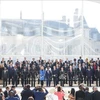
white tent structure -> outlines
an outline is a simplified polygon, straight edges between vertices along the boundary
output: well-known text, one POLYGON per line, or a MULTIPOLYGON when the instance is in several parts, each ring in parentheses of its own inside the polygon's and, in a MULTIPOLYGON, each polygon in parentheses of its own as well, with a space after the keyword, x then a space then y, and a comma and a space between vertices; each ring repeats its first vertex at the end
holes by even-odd
MULTIPOLYGON (((87 4, 90 8, 91 6, 89 5, 96 5, 98 6, 100 2, 99 0, 81 0, 79 1, 81 2, 75 1, 79 3, 79 5, 73 1, 66 0, 66 1, 58 1, 53 2, 52 0, 50 1, 47 0, 50 4, 47 4, 46 0, 42 1, 37 2, 33 0, 32 2, 33 4, 37 4, 37 7, 33 9, 34 6, 33 6, 29 3, 30 8, 28 12, 33 11, 34 14, 32 15, 32 12, 25 15, 26 9, 24 12, 23 8, 24 10, 23 3, 22 8, 19 4, 19 13, 20 17, 18 18, 7 18, 4 16, 7 9, 3 10, 5 4, 6 7, 6 2, 5 0, 1 0, 1 5, 0 16, 1 14, 0 21, 1 21, 0 28, 0 55, 1 57, 5 57, 7 58, 11 56, 11 57, 18 58, 18 57, 22 58, 26 55, 30 60, 30 58, 35 57, 37 58, 41 56, 44 58, 53 58, 51 59, 60 58, 65 59, 68 57, 69 59, 74 58, 79 58, 77 57, 81 56, 84 58, 99 57, 100 55, 100 31, 99 33, 100 28, 95 24, 100 22, 98 20, 96 23, 92 22, 91 21, 93 18, 90 19, 88 12, 92 14, 89 9, 86 13, 86 6, 87 4), (62 9, 60 9, 58 14, 57 9, 60 8, 58 2, 62 2, 61 5, 62 9), (29 15, 34 16, 30 19, 23 18, 26 17, 29 15), (35 17, 34 19, 33 17, 39 12, 38 17, 39 15, 39 18, 35 17), (75 7, 72 8, 72 7, 71 3, 75 3, 75 7), (69 8, 66 8, 66 5, 70 4, 69 8), (61 15, 64 13, 65 14, 66 11, 67 15, 61 15), (59 19, 55 18, 56 14, 59 19), (52 10, 53 6, 56 9, 52 10), (67 16, 71 18, 66 18, 67 16), (92 23, 94 25, 89 25, 92 23), (48 12, 45 10, 48 9, 48 12), (62 20, 60 18, 62 16, 62 20), (91 22, 90 24, 88 23, 91 22)), ((99 6, 98 9, 96 8, 93 12, 97 12, 95 10, 100 10, 99 6)), ((10 13, 8 17, 10 17, 14 16, 14 14, 10 15, 10 13)), ((15 2, 10 6, 14 7, 15 2)), ((98 15, 97 15, 93 15, 95 16, 94 21, 98 15)), ((21 1, 22 3, 25 1, 21 1)), ((9 5, 8 8, 9 10, 9 5)))

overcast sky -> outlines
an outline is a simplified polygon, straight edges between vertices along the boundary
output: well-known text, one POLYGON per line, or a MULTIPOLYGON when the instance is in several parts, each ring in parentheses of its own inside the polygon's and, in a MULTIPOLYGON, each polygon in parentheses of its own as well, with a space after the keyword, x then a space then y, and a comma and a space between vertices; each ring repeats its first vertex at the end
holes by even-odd
MULTIPOLYGON (((78 8, 79 10, 79 16, 82 12, 82 2, 78 1, 62 1, 58 0, 60 1, 44 1, 43 3, 40 1, 2 1, 1 3, 0 10, 1 10, 0 12, 1 18, 6 19, 19 19, 20 17, 20 11, 22 11, 22 18, 25 19, 40 19, 42 16, 41 11, 43 10, 44 14, 44 19, 47 20, 61 20, 62 16, 65 15, 68 20, 69 17, 71 24, 72 27, 73 23, 73 14, 75 10, 75 8, 78 8), (43 9, 42 8, 43 6, 43 9)), ((100 4, 92 2, 86 1, 83 2, 83 7, 84 17, 85 17, 87 22, 90 28, 91 27, 96 27, 99 31, 100 32, 100 4)))

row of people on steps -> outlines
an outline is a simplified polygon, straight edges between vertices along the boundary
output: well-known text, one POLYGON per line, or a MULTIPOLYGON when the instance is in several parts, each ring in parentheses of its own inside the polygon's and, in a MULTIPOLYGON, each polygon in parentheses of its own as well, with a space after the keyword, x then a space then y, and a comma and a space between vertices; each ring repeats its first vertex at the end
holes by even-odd
POLYGON ((22 86, 25 84, 29 83, 30 85, 30 78, 32 81, 31 83, 34 87, 35 81, 35 80, 39 75, 38 80, 38 84, 40 79, 41 83, 41 85, 43 85, 43 81, 46 80, 46 85, 49 86, 50 86, 51 82, 51 78, 52 80, 53 78, 54 86, 59 83, 60 80, 62 87, 66 82, 67 84, 69 79, 69 86, 72 86, 73 84, 73 80, 76 84, 76 80, 78 80, 78 84, 82 83, 84 79, 84 83, 88 82, 87 83, 88 86, 91 86, 91 83, 95 83, 93 82, 96 81, 96 85, 99 86, 100 86, 100 62, 99 57, 95 62, 92 58, 89 62, 87 58, 85 62, 84 61, 81 57, 78 60, 74 59, 73 61, 69 61, 68 58, 66 61, 62 61, 61 58, 58 62, 58 60, 54 61, 49 59, 48 61, 44 60, 40 57, 40 58, 37 62, 33 57, 33 60, 31 62, 24 58, 24 61, 21 62, 17 60, 14 65, 13 62, 13 61, 10 57, 6 65, 6 60, 5 62, 4 57, 1 62, 4 66, 3 69, 3 73, 2 77, 4 81, 4 86, 8 85, 7 84, 7 79, 9 80, 9 84, 10 84, 10 80, 12 80, 12 84, 17 86, 19 83, 19 79, 21 79, 21 82, 22 86), (41 78, 41 73, 39 72, 43 72, 41 70, 41 66, 42 66, 44 71, 46 74, 42 80, 41 78), (46 70, 49 69, 49 71, 46 70), (50 72, 49 74, 47 73, 50 72), (99 85, 98 83, 99 81, 99 85))

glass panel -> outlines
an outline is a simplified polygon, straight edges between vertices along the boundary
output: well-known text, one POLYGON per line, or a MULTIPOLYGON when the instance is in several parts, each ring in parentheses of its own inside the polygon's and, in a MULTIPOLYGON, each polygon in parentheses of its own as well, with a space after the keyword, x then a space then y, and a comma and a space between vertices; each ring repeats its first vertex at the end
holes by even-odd
POLYGON ((42 22, 41 19, 41 1, 2 1, 1 4, 1 38, 2 42, 0 48, 0 53, 3 55, 41 55, 41 23, 42 22), (8 13, 9 11, 9 15, 8 13))
POLYGON ((43 29, 44 41, 44 54, 46 55, 61 56, 63 57, 69 55, 81 55, 82 53, 82 45, 80 38, 81 40, 82 32, 82 1, 70 1, 66 0, 68 1, 44 1, 43 4, 43 8, 44 14, 43 12, 44 21, 43 25, 44 25, 43 29), (78 53, 77 51, 78 49, 78 53))
POLYGON ((100 3, 93 2, 89 1, 84 1, 84 10, 83 8, 84 12, 84 17, 86 20, 86 26, 88 27, 84 27, 84 34, 85 38, 84 39, 84 43, 85 55, 91 56, 96 55, 94 56, 99 55, 100 55, 100 13, 98 12, 100 9, 100 3))

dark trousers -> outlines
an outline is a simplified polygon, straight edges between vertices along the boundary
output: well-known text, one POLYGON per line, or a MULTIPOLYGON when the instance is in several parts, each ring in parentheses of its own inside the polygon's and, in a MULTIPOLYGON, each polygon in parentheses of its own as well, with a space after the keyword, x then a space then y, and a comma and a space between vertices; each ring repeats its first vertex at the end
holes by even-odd
POLYGON ((27 80, 27 84, 30 84, 30 75, 28 75, 27 80))
POLYGON ((40 83, 40 79, 38 77, 38 85, 40 83))
POLYGON ((9 85, 12 80, 12 76, 9 76, 8 80, 9 78, 9 85))
POLYGON ((84 76, 84 84, 86 84, 86 76, 84 76))
POLYGON ((0 69, 0 79, 2 79, 2 71, 3 71, 1 67, 0 69))
POLYGON ((91 78, 88 77, 87 80, 87 86, 91 86, 91 78))
POLYGON ((21 78, 21 82, 22 86, 26 85, 27 83, 27 79, 25 78, 21 78))
POLYGON ((41 80, 41 86, 42 88, 44 84, 44 80, 41 80))
POLYGON ((46 81, 46 86, 49 87, 50 87, 51 81, 52 80, 48 79, 46 81))
POLYGON ((99 76, 96 80, 96 86, 99 86, 100 86, 100 78, 99 76), (98 84, 99 82, 99 85, 98 84))
POLYGON ((34 86, 35 88, 35 77, 32 77, 31 84, 32 88, 34 86))
POLYGON ((82 77, 78 77, 78 84, 79 86, 82 82, 83 84, 83 78, 82 77))
POLYGON ((64 83, 68 84, 68 80, 66 75, 66 82, 64 83))
POLYGON ((56 78, 55 77, 53 78, 54 88, 56 85, 56 78))
POLYGON ((15 85, 17 88, 18 82, 17 77, 14 77, 12 80, 12 85, 15 85))
POLYGON ((3 87, 6 87, 7 85, 7 78, 3 78, 3 87))
POLYGON ((69 77, 69 86, 72 86, 73 84, 73 78, 71 77, 69 77))
POLYGON ((21 78, 21 83, 23 87, 24 85, 24 80, 25 79, 21 78))
POLYGON ((64 86, 64 81, 66 80, 62 79, 60 81, 60 85, 63 86, 64 86))
POLYGON ((74 80, 74 84, 76 84, 77 80, 77 76, 75 75, 73 82, 74 80))

